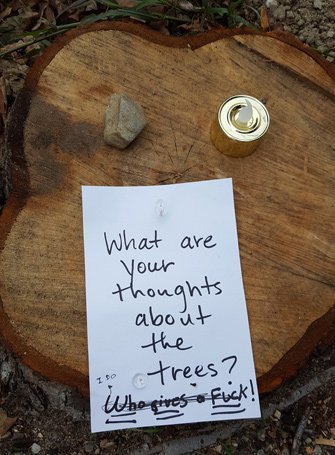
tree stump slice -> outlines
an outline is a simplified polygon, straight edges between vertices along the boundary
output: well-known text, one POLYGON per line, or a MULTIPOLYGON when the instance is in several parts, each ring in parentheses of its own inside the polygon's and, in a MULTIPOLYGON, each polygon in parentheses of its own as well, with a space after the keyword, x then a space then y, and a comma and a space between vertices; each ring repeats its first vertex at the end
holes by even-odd
POLYGON ((86 395, 88 373, 81 198, 81 185, 152 185, 231 177, 233 181, 242 268, 256 368, 260 392, 270 391, 295 372, 317 345, 333 342, 335 330, 334 291, 334 130, 330 123, 335 117, 335 75, 332 66, 288 35, 219 30, 193 38, 175 38, 163 36, 138 25, 123 23, 108 23, 73 32, 59 39, 35 64, 17 101, 8 124, 7 143, 12 156, 13 190, 1 215, 0 230, 0 332, 5 343, 27 365, 47 378, 76 387, 86 395), (209 135, 210 125, 222 100, 241 92, 266 100, 271 119, 270 129, 257 151, 249 157, 237 159, 226 157, 212 146, 209 135), (127 93, 143 106, 148 122, 147 127, 125 152, 111 148, 103 142, 103 113, 113 92, 127 93))

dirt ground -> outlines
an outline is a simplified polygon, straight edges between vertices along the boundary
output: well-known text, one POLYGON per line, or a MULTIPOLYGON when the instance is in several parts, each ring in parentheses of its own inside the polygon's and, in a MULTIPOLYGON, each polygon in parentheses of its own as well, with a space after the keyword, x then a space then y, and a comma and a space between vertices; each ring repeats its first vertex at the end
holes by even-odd
MULTIPOLYGON (((18 368, 15 378, 8 376, 5 361, 0 366, 1 387, 0 410, 0 455, 38 453, 45 455, 126 454, 214 454, 266 455, 335 454, 335 346, 324 351, 317 351, 295 379, 287 382, 277 391, 262 398, 262 420, 256 421, 170 426, 157 428, 119 431, 94 435, 90 433, 88 402, 80 398, 65 410, 59 407, 47 405, 44 394, 29 384, 24 373, 18 368)), ((282 29, 294 34, 305 43, 315 48, 330 62, 335 62, 335 0, 266 0, 267 16, 271 29, 282 29)), ((6 105, 0 111, 0 121, 15 100, 15 96, 22 85, 31 60, 17 58, 13 60, 9 58, 0 62, 0 91, 6 92, 6 105)), ((243 7, 245 18, 252 22, 257 20, 258 11, 263 2, 259 0, 248 0, 243 7)), ((5 352, 0 359, 8 359, 5 352)))

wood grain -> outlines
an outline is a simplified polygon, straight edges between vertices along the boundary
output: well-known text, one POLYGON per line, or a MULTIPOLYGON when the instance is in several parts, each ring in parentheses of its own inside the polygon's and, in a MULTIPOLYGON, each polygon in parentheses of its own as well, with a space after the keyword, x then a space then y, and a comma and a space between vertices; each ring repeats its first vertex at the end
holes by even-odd
POLYGON ((330 343, 335 334, 334 295, 334 131, 330 123, 335 116, 335 80, 331 66, 287 36, 217 31, 200 37, 179 39, 162 36, 143 27, 117 23, 90 28, 64 37, 49 49, 29 74, 25 88, 18 100, 8 126, 8 145, 13 157, 13 190, 0 219, 0 329, 3 339, 25 363, 46 377, 75 386, 87 394, 87 355, 81 200, 81 185, 150 185, 233 177, 241 260, 256 367, 261 392, 270 391, 293 373, 320 342, 330 343), (209 134, 210 124, 223 99, 238 93, 246 93, 266 101, 271 118, 270 129, 261 145, 253 155, 239 159, 229 158, 218 152, 211 144, 209 134), (119 151, 104 144, 102 117, 110 95, 115 92, 126 93, 142 104, 149 124, 137 140, 125 151, 119 151))

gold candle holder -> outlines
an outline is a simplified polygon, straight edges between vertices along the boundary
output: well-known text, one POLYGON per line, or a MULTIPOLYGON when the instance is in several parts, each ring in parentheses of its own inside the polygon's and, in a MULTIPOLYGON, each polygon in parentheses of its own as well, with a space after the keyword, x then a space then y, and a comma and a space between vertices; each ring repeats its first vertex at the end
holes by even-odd
POLYGON ((233 157, 244 157, 249 155, 256 149, 269 127, 270 119, 267 109, 262 102, 253 97, 245 95, 239 95, 227 99, 220 107, 216 118, 211 125, 210 135, 212 143, 218 150, 226 155, 233 157))

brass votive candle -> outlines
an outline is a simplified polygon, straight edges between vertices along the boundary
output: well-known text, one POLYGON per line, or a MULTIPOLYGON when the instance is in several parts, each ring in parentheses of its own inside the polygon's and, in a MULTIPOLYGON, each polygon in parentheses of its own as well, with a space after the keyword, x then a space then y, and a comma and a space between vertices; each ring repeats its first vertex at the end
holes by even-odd
POLYGON ((244 157, 249 155, 256 149, 269 127, 270 119, 267 109, 262 102, 253 97, 245 95, 238 95, 227 99, 220 107, 217 115, 211 126, 210 135, 213 144, 218 150, 226 155, 233 157, 244 157))

